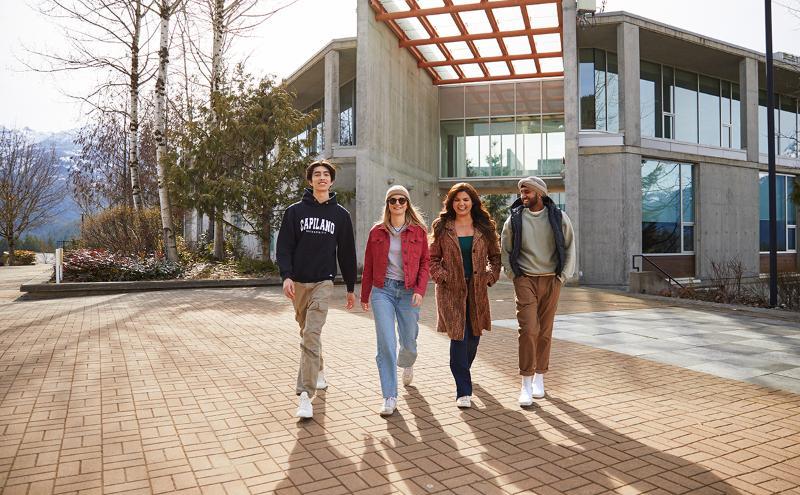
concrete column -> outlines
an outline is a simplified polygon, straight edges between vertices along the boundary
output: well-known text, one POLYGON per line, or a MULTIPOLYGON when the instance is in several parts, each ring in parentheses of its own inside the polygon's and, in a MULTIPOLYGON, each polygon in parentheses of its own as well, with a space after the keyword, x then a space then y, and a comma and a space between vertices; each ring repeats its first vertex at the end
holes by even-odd
POLYGON ((332 157, 333 153, 333 147, 339 145, 339 135, 340 131, 339 124, 340 105, 339 96, 339 52, 334 49, 325 55, 324 109, 324 127, 323 132, 324 136, 323 157, 328 158, 332 157))
POLYGON ((617 28, 617 46, 619 77, 619 113, 620 129, 624 134, 624 144, 631 146, 641 146, 640 87, 640 61, 639 38, 639 27, 630 23, 620 23, 617 28))
POLYGON ((580 184, 578 143, 579 123, 579 79, 578 68, 577 23, 576 19, 577 11, 576 0, 564 0, 562 4, 563 33, 562 44, 564 71, 564 102, 565 124, 565 164, 564 177, 566 197, 566 207, 567 213, 572 222, 577 248, 577 260, 575 276, 580 282, 581 266, 581 229, 580 214, 581 210, 580 197, 580 184))
POLYGON ((759 91, 758 84, 758 60, 749 57, 742 60, 739 65, 740 104, 741 110, 741 142, 742 146, 747 152, 747 161, 758 163, 759 159, 759 133, 758 110, 759 91))

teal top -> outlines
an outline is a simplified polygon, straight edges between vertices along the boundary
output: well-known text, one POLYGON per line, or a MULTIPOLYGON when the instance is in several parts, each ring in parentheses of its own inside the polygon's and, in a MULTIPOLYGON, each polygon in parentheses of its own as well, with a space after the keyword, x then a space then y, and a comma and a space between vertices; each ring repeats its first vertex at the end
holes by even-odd
POLYGON ((472 252, 473 236, 459 236, 458 239, 461 251, 463 264, 464 268, 465 278, 470 279, 473 273, 472 252))

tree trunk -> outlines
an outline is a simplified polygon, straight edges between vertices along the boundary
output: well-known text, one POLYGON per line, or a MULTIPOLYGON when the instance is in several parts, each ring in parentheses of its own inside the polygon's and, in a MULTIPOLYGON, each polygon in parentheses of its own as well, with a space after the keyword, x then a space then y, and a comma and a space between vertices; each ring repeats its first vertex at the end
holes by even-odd
POLYGON ((7 266, 14 266, 15 262, 15 248, 16 244, 15 239, 15 234, 12 233, 7 240, 8 242, 9 255, 7 259, 7 266))
POLYGON ((158 77, 156 83, 156 121, 155 138, 157 145, 156 153, 158 188, 163 235, 163 242, 165 254, 169 261, 178 261, 178 256, 172 218, 172 214, 168 188, 166 182, 164 161, 166 157, 166 99, 167 69, 169 61, 169 28, 172 6, 170 0, 161 0, 160 5, 160 34, 159 67, 158 77))
POLYGON ((130 122, 128 130, 129 137, 128 141, 129 165, 131 176, 131 182, 133 205, 136 210, 141 210, 143 206, 140 183, 139 170, 139 159, 138 150, 139 138, 138 134, 139 126, 138 104, 139 88, 139 44, 141 28, 142 12, 141 0, 137 0, 136 7, 131 48, 130 91, 130 122))
POLYGON ((215 220, 214 237, 214 256, 218 261, 222 261, 225 257, 224 246, 224 227, 223 222, 221 217, 222 213, 220 213, 220 218, 215 220))
POLYGON ((265 209, 262 213, 262 228, 261 251, 262 259, 266 261, 271 259, 271 218, 270 209, 265 209))
MULTIPOLYGON (((216 97, 219 90, 224 26, 224 18, 225 0, 214 0, 214 6, 212 17, 213 40, 212 45, 211 85, 210 90, 211 104, 210 104, 212 119, 216 124, 216 97)), ((224 239, 222 223, 221 219, 224 214, 221 207, 217 212, 217 216, 214 216, 216 225, 214 231, 214 257, 221 261, 224 257, 224 239)))

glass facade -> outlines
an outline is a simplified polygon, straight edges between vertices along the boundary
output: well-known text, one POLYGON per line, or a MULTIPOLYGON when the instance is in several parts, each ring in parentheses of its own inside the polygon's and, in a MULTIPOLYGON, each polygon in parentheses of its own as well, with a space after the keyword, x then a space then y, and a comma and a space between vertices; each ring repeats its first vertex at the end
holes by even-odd
POLYGON ((659 160, 643 159, 642 164, 642 254, 677 254, 694 252, 694 223, 695 219, 694 200, 693 165, 659 160))
POLYGON ((468 177, 498 177, 534 175, 554 176, 562 173, 565 150, 563 103, 563 80, 546 80, 509 83, 443 87, 439 89, 440 115, 440 173, 443 178, 468 177))
MULTIPOLYGON (((796 158, 800 157, 800 148, 797 143, 800 138, 798 132, 798 120, 800 120, 800 108, 798 108, 798 100, 789 96, 776 94, 774 98, 775 124, 775 137, 776 155, 796 158)), ((767 121, 767 95, 766 91, 759 91, 759 153, 768 154, 767 121)))
MULTIPOLYGON (((795 176, 778 174, 776 178, 776 212, 777 234, 777 252, 796 252, 796 235, 797 223, 796 206, 791 199, 795 185, 795 176)), ((769 252, 769 194, 768 175, 764 173, 759 173, 759 212, 760 252, 769 252)))
POLYGON ((339 141, 339 146, 352 146, 356 145, 356 80, 354 79, 340 87, 340 109, 339 122, 340 126, 339 141))
POLYGON ((641 60, 640 71, 640 112, 642 136, 662 138, 719 147, 733 148, 737 149, 741 148, 741 132, 739 90, 738 84, 723 80, 641 60))
POLYGON ((612 132, 619 132, 619 87, 617 57, 615 53, 597 49, 580 49, 579 56, 580 129, 598 130, 612 132))

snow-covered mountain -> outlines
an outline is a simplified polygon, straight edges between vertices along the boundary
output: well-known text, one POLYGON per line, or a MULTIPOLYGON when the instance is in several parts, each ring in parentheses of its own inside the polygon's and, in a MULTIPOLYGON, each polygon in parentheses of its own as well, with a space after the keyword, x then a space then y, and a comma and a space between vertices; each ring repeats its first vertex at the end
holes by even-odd
MULTIPOLYGON (((19 130, 29 136, 32 141, 48 149, 52 147, 61 165, 60 170, 60 179, 66 183, 68 179, 69 169, 72 163, 72 159, 78 155, 80 147, 74 143, 78 133, 78 129, 55 132, 42 132, 26 127, 19 130)), ((59 207, 60 212, 45 225, 34 230, 23 233, 23 237, 27 234, 39 236, 44 239, 50 237, 57 241, 71 239, 79 235, 80 219, 80 210, 67 190, 59 207)))

